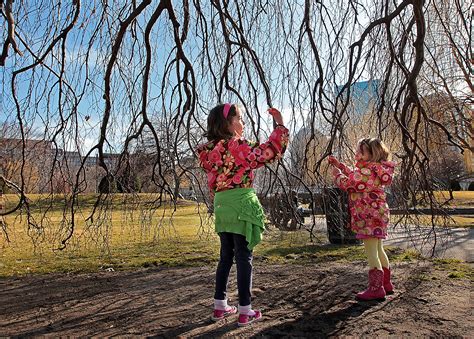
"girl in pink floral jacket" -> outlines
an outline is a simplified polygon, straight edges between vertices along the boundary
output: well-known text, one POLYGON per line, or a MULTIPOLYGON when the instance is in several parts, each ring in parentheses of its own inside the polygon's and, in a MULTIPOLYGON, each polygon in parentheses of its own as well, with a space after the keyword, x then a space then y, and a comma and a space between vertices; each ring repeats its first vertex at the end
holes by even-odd
POLYGON ((208 142, 197 148, 200 164, 207 174, 208 185, 214 200, 215 229, 220 239, 220 258, 216 272, 216 282, 214 298, 214 310, 212 319, 216 321, 237 312, 236 308, 227 304, 226 292, 229 273, 235 257, 237 268, 237 283, 239 299, 238 313, 239 311, 238 326, 244 326, 262 318, 261 312, 251 308, 252 262, 252 250, 261 240, 264 227, 264 213, 252 185, 254 177, 254 170, 282 157, 288 142, 288 129, 283 126, 283 120, 280 112, 272 107, 269 111, 277 125, 267 141, 263 143, 251 142, 242 137, 244 126, 239 106, 227 103, 216 107, 210 111, 208 118, 208 130, 206 135, 208 142))
MULTIPOLYGON (((213 131, 209 131, 207 135, 211 135, 212 139, 208 142, 199 146, 197 150, 199 155, 200 164, 207 173, 208 179, 208 185, 212 195, 216 192, 220 192, 236 188, 251 188, 254 177, 254 170, 265 165, 281 158, 285 150, 288 143, 288 129, 279 123, 270 136, 268 141, 263 143, 252 142, 242 138, 243 123, 242 122, 240 112, 237 106, 231 105, 235 107, 235 111, 230 111, 228 118, 232 122, 234 118, 239 125, 237 131, 233 131, 234 134, 213 131), (217 134, 215 140, 211 133, 217 134)), ((269 112, 275 114, 281 114, 275 109, 270 109, 269 112)), ((216 130, 221 130, 219 126, 216 130)))
POLYGON ((391 273, 388 258, 383 248, 383 240, 387 235, 387 229, 389 222, 389 212, 384 187, 391 184, 394 171, 395 163, 388 161, 390 154, 389 150, 382 141, 376 138, 363 138, 358 143, 356 153, 356 163, 354 169, 350 168, 333 157, 329 157, 329 163, 334 167, 333 172, 336 185, 340 188, 347 191, 349 195, 349 206, 351 217, 351 229, 356 233, 356 237, 363 240, 369 264, 369 288, 365 291, 357 294, 357 298, 362 300, 385 299, 385 295, 394 293, 390 277, 391 273))

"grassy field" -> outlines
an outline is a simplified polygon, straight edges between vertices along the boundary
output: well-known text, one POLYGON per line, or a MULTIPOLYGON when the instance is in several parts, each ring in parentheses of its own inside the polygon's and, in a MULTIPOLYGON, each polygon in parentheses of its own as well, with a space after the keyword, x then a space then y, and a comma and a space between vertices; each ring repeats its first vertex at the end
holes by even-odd
POLYGON ((439 202, 443 202, 448 201, 447 205, 451 207, 458 207, 463 208, 470 207, 474 207, 474 191, 456 191, 452 192, 453 194, 453 198, 454 199, 450 200, 449 192, 445 191, 435 191, 435 196, 439 202))
MULTIPOLYGON (((448 217, 438 216, 434 216, 433 222, 435 226, 444 227, 465 227, 470 228, 474 227, 474 215, 466 215, 464 216, 455 215, 448 217)), ((397 215, 390 216, 391 223, 395 223, 401 221, 401 223, 416 224, 421 226, 432 227, 432 219, 431 215, 410 215, 405 217, 397 215)))
MULTIPOLYGON (((453 192, 454 199, 449 201, 448 206, 455 208, 474 208, 474 191, 460 191, 456 192, 453 192)), ((474 215, 468 215, 464 216, 453 216, 452 220, 448 221, 450 226, 463 227, 474 227, 474 215)), ((449 196, 448 192, 436 192, 438 199, 444 199, 440 201, 449 200, 449 196)))
MULTIPOLYGON (((434 192, 434 196, 438 202, 442 204, 446 207, 455 208, 474 208, 474 191, 452 191, 453 196, 452 200, 448 191, 438 191, 434 192)), ((457 227, 474 227, 474 215, 453 215, 448 217, 438 216, 434 216, 433 222, 436 226, 457 227)), ((432 215, 411 215, 406 218, 408 223, 414 223, 431 227, 432 223, 432 215)), ((397 222, 400 218, 400 216, 392 216, 390 221, 397 222)))
MULTIPOLYGON (((65 213, 62 208, 69 203, 60 197, 49 198, 43 195, 31 196, 31 209, 36 226, 28 225, 25 215, 20 213, 6 217, 8 241, 4 232, 0 240, 0 275, 24 274, 31 272, 47 272, 92 271, 111 268, 116 269, 131 267, 164 264, 176 265, 184 263, 191 264, 195 261, 204 262, 213 260, 217 255, 216 247, 212 245, 216 241, 205 211, 200 210, 195 203, 182 202, 177 206, 168 205, 157 207, 157 197, 152 195, 127 196, 121 195, 109 196, 105 203, 109 208, 96 210, 93 220, 85 220, 91 215, 96 196, 81 196, 76 213, 73 235, 66 245, 65 249, 60 250, 63 241, 71 231, 71 215, 68 209, 65 213)), ((13 198, 9 197, 7 205, 13 204, 13 198)))
MULTIPOLYGON (((60 196, 50 197, 42 195, 30 196, 31 211, 35 222, 29 225, 25 215, 22 211, 6 217, 6 232, 0 232, 0 276, 22 275, 33 273, 66 272, 87 272, 111 269, 115 270, 164 265, 175 266, 185 266, 213 264, 218 260, 218 237, 214 234, 212 219, 208 218, 206 206, 184 201, 175 206, 165 204, 159 207, 158 196, 147 194, 139 195, 111 195, 102 203, 109 208, 96 210, 94 218, 86 220, 91 214, 96 198, 92 195, 80 196, 77 206, 73 235, 64 249, 60 250, 62 242, 71 231, 71 213, 62 209, 71 203, 60 196)), ((264 240, 255 250, 256 257, 268 263, 277 263, 285 261, 306 262, 340 260, 363 260, 365 257, 362 246, 340 246, 322 245, 324 239, 310 243, 307 231, 283 232, 271 227, 265 233, 264 240)), ((393 249, 388 249, 393 260, 408 260, 418 256, 414 253, 393 249)), ((15 204, 13 195, 7 198, 7 208, 15 204)))
MULTIPOLYGON (((65 249, 59 250, 71 226, 71 216, 68 211, 64 212, 63 207, 69 203, 62 197, 49 197, 38 195, 30 197, 32 214, 37 224, 29 227, 24 214, 9 215, 5 219, 7 225, 8 243, 4 232, 0 238, 0 276, 22 275, 33 273, 66 272, 88 272, 111 269, 115 270, 164 265, 173 266, 185 266, 215 264, 218 258, 218 239, 213 230, 213 220, 208 218, 206 206, 188 202, 182 202, 176 207, 168 205, 157 207, 156 197, 151 195, 128 196, 114 195, 105 204, 110 204, 112 208, 97 211, 92 221, 86 219, 90 216, 95 200, 95 196, 81 196, 75 218, 74 232, 65 249)), ((309 260, 315 261, 364 259, 362 246, 321 246, 322 241, 310 243, 307 231, 285 232, 269 227, 265 234, 263 242, 254 250, 259 259, 269 263, 278 263, 286 260, 302 262, 309 260)), ((14 204, 13 197, 8 198, 8 208, 14 204)))

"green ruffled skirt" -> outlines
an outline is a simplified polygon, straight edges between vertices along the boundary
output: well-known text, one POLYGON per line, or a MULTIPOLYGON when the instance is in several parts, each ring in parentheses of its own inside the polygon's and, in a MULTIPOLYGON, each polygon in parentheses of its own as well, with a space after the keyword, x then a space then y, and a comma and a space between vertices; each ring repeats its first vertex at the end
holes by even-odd
POLYGON ((237 188, 215 193, 214 200, 215 224, 215 229, 216 233, 227 232, 238 234, 245 236, 248 243, 248 247, 251 251, 262 239, 262 234, 264 230, 264 224, 265 218, 263 209, 253 188, 237 188))

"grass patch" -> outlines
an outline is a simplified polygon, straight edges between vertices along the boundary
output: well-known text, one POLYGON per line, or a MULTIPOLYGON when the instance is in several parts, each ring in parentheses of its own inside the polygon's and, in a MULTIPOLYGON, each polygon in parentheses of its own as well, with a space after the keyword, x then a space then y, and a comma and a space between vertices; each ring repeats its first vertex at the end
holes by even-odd
MULTIPOLYGON (((425 225, 431 227, 433 221, 435 226, 446 227, 474 227, 474 215, 454 215, 446 217, 438 215, 434 217, 432 221, 432 215, 409 215, 404 217, 411 223, 415 223, 421 225, 425 225)), ((452 192, 454 198, 450 200, 450 195, 448 191, 433 191, 434 197, 437 202, 447 208, 472 208, 474 205, 474 191, 456 191, 452 192)), ((399 220, 401 216, 391 215, 391 221, 395 222, 399 220)), ((419 205, 420 208, 429 206, 419 205)))
POLYGON ((453 216, 452 218, 453 220, 449 222, 448 226, 459 227, 465 227, 474 228, 474 215, 469 215, 465 216, 453 216))
POLYGON ((307 244, 307 245, 287 247, 283 245, 280 247, 269 247, 264 245, 260 251, 260 255, 267 261, 271 263, 280 263, 288 261, 298 263, 338 261, 352 261, 361 260, 365 258, 364 250, 362 246, 354 245, 335 245, 307 244))
POLYGON ((385 250, 391 262, 411 262, 423 259, 422 255, 418 251, 407 249, 396 248, 390 247, 386 247, 385 250))
MULTIPOLYGON (((474 227, 474 216, 453 216, 455 215, 449 217, 435 216, 433 220, 436 226, 454 227, 474 227)), ((416 216, 421 225, 426 225, 431 226, 432 219, 431 216, 416 216)))
MULTIPOLYGON (((279 236, 277 242, 268 239, 261 244, 256 251, 256 254, 261 256, 263 260, 272 263, 282 263, 287 262, 302 263, 329 262, 335 261, 342 262, 365 261, 367 260, 363 245, 344 245, 322 244, 323 239, 319 239, 314 243, 309 243, 307 237, 304 237, 302 232, 293 232, 293 235, 286 234, 286 238, 279 236)), ((386 247, 385 250, 391 262, 408 262, 422 259, 421 253, 411 250, 405 250, 400 248, 386 247)))
MULTIPOLYGON (((99 194, 84 194, 78 195, 74 201, 72 201, 72 195, 62 194, 28 194, 27 197, 31 210, 36 213, 43 212, 56 212, 70 209, 73 203, 76 209, 83 210, 92 210, 97 201, 99 194)), ((140 206, 144 208, 172 207, 172 202, 167 195, 154 194, 150 193, 136 193, 134 194, 112 194, 102 195, 100 202, 104 205, 113 210, 119 210, 134 209, 140 206)), ((18 200, 18 196, 13 194, 4 194, 5 204, 5 209, 8 210, 16 206, 18 200)), ((179 206, 191 205, 195 203, 180 199, 176 204, 179 206)))
POLYGON ((152 208, 144 203, 152 201, 156 197, 142 194, 137 201, 134 197, 114 196, 110 198, 117 204, 111 209, 99 211, 93 221, 85 221, 92 211, 91 207, 95 198, 91 195, 78 197, 82 204, 75 215, 74 232, 65 249, 59 250, 62 241, 70 231, 72 226, 70 213, 62 211, 59 205, 46 211, 42 202, 43 196, 37 195, 32 203, 33 217, 38 224, 34 227, 28 225, 25 215, 20 212, 6 217, 8 242, 4 233, 0 233, 0 276, 22 275, 33 273, 66 272, 88 272, 111 268, 115 270, 154 265, 194 265, 214 261, 218 254, 217 238, 212 231, 212 225, 203 208, 199 209, 195 203, 184 201, 180 202, 175 211, 174 206, 164 206, 152 208), (130 201, 138 202, 130 205, 130 201), (124 205, 118 202, 125 201, 124 205))
MULTIPOLYGON (((38 223, 37 227, 29 227, 24 215, 20 212, 6 217, 8 235, 11 241, 7 242, 4 234, 0 232, 0 276, 10 276, 41 273, 60 272, 93 272, 103 270, 124 270, 142 267, 169 266, 191 266, 216 265, 219 255, 219 241, 213 230, 213 220, 207 218, 206 209, 191 202, 181 201, 175 211, 174 206, 164 206, 153 208, 146 204, 157 197, 141 194, 139 198, 120 195, 109 197, 117 204, 112 209, 101 211, 92 222, 85 220, 90 214, 95 195, 79 196, 81 205, 76 214, 74 232, 65 249, 57 250, 70 230, 71 215, 62 211, 59 200, 55 208, 44 212, 43 197, 39 194, 36 198, 38 209, 33 212, 33 216, 38 223), (131 205, 130 201, 140 202, 131 205)), ((366 260, 363 246, 322 245, 326 242, 326 234, 320 234, 311 244, 307 231, 283 232, 271 227, 264 233, 264 241, 255 248, 255 259, 270 263, 298 263, 366 260)), ((418 258, 415 253, 388 247, 387 252, 392 261, 410 261, 418 258)))
POLYGON ((472 267, 468 264, 460 260, 454 259, 433 259, 433 262, 436 269, 446 272, 446 277, 452 279, 461 279, 466 278, 470 280, 470 281, 474 281, 474 271, 472 267))
POLYGON ((473 266, 469 264, 457 259, 441 259, 438 258, 434 259, 430 259, 430 261, 433 265, 434 270, 428 270, 425 272, 415 273, 412 280, 417 280, 426 281, 435 280, 446 281, 446 279, 457 279, 461 280, 466 279, 470 280, 471 282, 474 281, 474 272, 472 267, 473 266))
MULTIPOLYGON (((463 216, 455 215, 447 217, 440 216, 436 216, 432 219, 431 215, 411 215, 401 218, 408 223, 415 224, 426 227, 432 227, 432 220, 435 226, 440 227, 450 227, 455 228, 457 227, 470 228, 474 227, 474 216, 467 215, 463 216)), ((395 223, 399 221, 401 216, 395 215, 390 216, 391 223, 395 223)))
POLYGON ((474 191, 452 191, 453 197, 451 201, 449 191, 434 191, 434 195, 437 201, 441 203, 447 202, 447 206, 454 207, 470 207, 474 206, 474 191))

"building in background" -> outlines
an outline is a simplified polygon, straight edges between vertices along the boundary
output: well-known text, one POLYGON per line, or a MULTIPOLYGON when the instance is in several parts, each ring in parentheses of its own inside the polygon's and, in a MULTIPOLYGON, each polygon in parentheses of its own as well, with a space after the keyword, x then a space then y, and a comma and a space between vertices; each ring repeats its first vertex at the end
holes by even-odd
POLYGON ((366 81, 361 81, 353 83, 348 90, 347 88, 343 90, 344 86, 342 85, 336 87, 336 94, 341 94, 341 101, 338 106, 340 110, 345 105, 347 98, 347 92, 349 94, 347 110, 350 115, 356 117, 360 117, 370 111, 375 110, 379 101, 379 96, 381 81, 377 79, 373 79, 366 81))
MULTIPOLYGON (((77 182, 81 193, 96 193, 98 185, 103 174, 103 170, 99 168, 96 155, 85 159, 78 151, 67 151, 56 148, 53 142, 45 140, 26 139, 23 145, 22 139, 12 138, 0 138, 0 174, 9 180, 21 186, 22 180, 22 167, 23 173, 24 192, 29 193, 71 193, 77 182), (83 162, 82 171, 80 169, 83 162)), ((112 164, 119 156, 107 153, 107 163, 112 164)))
POLYGON ((53 166, 52 161, 53 147, 53 143, 49 141, 27 139, 24 143, 24 148, 22 139, 8 138, 0 138, 0 173, 7 179, 21 186, 22 182, 22 177, 21 173, 23 173, 23 182, 25 190, 30 193, 41 193, 50 191, 51 187, 50 179, 53 166))

